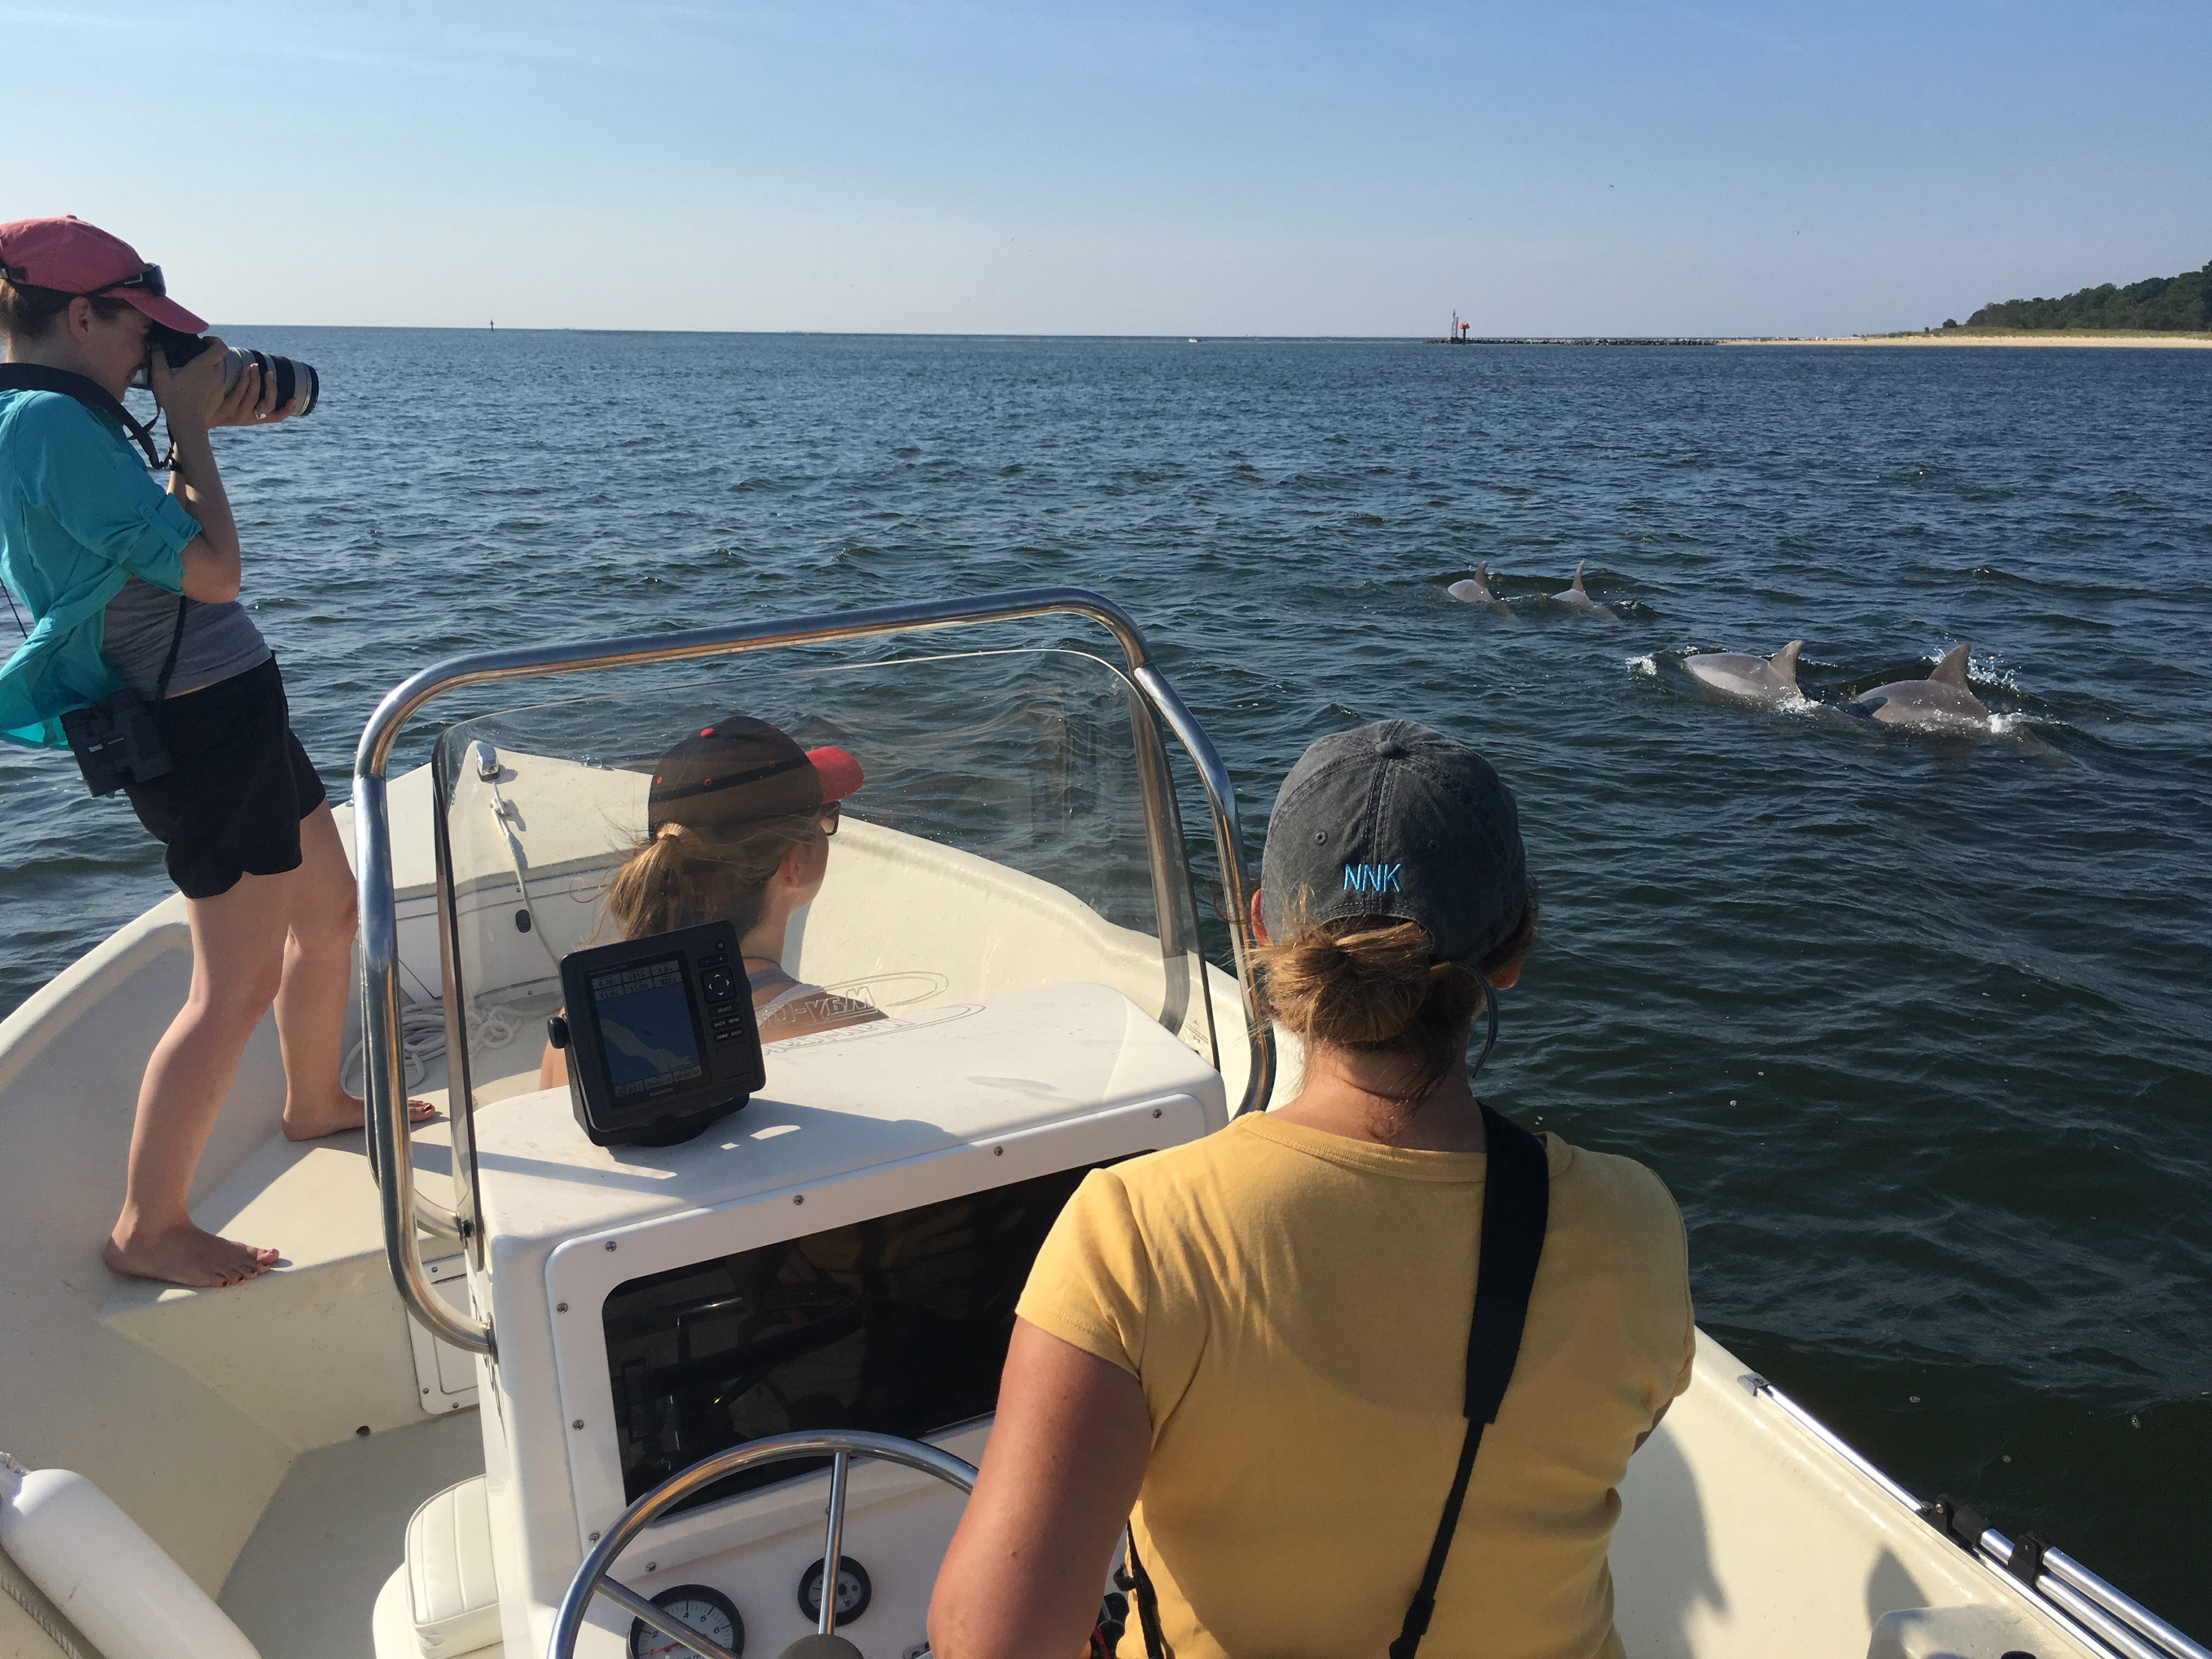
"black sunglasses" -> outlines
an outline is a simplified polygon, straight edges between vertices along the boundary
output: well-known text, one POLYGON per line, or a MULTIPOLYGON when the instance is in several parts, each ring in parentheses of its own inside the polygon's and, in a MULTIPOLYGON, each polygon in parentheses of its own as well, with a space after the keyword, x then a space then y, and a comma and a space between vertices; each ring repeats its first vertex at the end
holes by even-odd
POLYGON ((166 284, 161 267, 157 264, 149 264, 136 275, 109 284, 93 293, 107 294, 120 289, 140 289, 155 297, 166 297, 166 284))
POLYGON ((837 833, 841 815, 841 804, 830 801, 822 807, 820 819, 821 827, 825 836, 833 836, 837 833))

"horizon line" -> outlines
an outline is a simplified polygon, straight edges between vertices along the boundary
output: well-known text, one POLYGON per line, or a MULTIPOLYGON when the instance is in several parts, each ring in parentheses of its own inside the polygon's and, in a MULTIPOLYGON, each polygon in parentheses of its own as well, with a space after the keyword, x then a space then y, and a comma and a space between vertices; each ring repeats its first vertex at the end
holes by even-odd
POLYGON ((1589 333, 1492 334, 1455 343, 1445 337, 1416 334, 1274 334, 953 331, 826 329, 650 329, 582 325, 537 325, 303 323, 267 322, 209 325, 212 333, 226 328, 337 329, 383 331, 552 333, 897 339, 1157 341, 1170 342, 1280 342, 1476 344, 1480 343, 1534 343, 1627 341, 1652 343, 1751 339, 1783 341, 1834 336, 1754 336, 1736 332, 1682 332, 1641 335, 1603 331, 1589 333))

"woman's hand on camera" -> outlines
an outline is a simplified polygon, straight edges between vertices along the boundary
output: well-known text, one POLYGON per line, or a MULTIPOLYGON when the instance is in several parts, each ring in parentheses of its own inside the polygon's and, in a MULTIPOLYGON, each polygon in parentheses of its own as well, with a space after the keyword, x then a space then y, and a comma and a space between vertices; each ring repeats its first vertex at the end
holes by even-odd
POLYGON ((222 372, 225 349, 221 340, 210 338, 207 347, 180 368, 170 369, 165 354, 158 349, 150 353, 151 387, 173 434, 201 432, 222 422, 218 417, 233 398, 225 395, 222 372))
POLYGON ((276 401, 276 386, 275 378, 265 374, 258 363, 248 363, 242 370, 235 385, 222 399, 210 427, 270 425, 292 415, 296 399, 288 400, 280 409, 276 401))

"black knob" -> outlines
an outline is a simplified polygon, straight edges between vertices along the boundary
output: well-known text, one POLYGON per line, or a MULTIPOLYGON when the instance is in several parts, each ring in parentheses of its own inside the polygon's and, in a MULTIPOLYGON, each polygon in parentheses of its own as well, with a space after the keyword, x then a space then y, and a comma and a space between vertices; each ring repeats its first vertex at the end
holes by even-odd
POLYGON ((569 1032, 568 1023, 562 1016, 556 1014, 548 1018, 546 1028, 549 1044, 556 1050, 564 1050, 568 1046, 569 1032))

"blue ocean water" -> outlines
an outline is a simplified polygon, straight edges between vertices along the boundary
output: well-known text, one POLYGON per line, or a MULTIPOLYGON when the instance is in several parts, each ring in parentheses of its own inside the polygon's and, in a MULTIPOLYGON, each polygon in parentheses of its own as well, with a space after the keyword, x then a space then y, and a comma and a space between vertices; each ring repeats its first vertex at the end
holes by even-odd
MULTIPOLYGON (((1485 1090, 1524 1121, 1653 1163, 1685 1208, 1701 1322, 1917 1490, 1969 1497, 2007 1531, 2038 1530, 2191 1628, 2212 1630, 2200 1548, 2212 1525, 2212 354, 2169 350, 1446 348, 1375 342, 1038 340, 239 329, 228 337, 316 362, 325 405, 305 422, 220 441, 246 544, 247 597, 282 659, 298 728, 338 795, 374 700, 410 672, 458 651, 1064 582, 1101 588, 1134 613, 1238 778, 1255 842, 1277 780, 1313 735, 1386 714, 1419 718, 1479 743, 1516 788, 1546 917, 1485 1090), (1816 700, 1918 675, 1964 641, 1992 729, 1939 737, 1883 730, 1827 710, 1771 714, 1719 703, 1680 670, 1691 650, 1771 651, 1798 636, 1816 700), (1547 600, 1580 560, 1616 621, 1579 617, 1547 600), (1510 616, 1455 604, 1443 590, 1486 559, 1510 616)), ((1 1010, 165 892, 155 850, 119 801, 88 801, 66 759, 0 750, 1 1010)))

